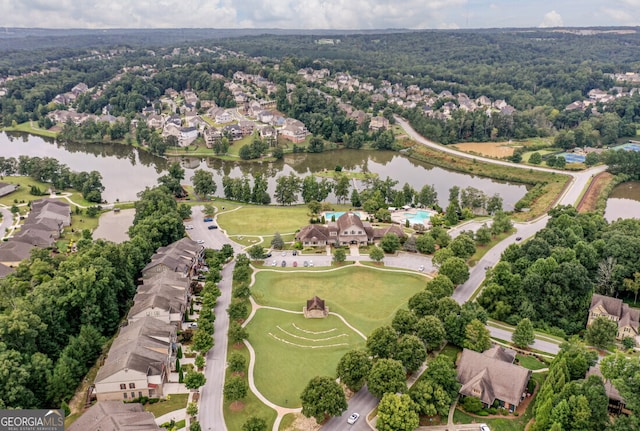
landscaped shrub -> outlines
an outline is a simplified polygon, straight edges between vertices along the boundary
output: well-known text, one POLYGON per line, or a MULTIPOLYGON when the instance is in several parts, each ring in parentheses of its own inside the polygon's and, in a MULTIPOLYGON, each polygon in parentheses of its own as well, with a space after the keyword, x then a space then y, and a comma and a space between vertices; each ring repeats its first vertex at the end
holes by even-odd
POLYGON ((490 413, 486 410, 482 410, 477 413, 478 416, 488 416, 489 414, 490 413))
POLYGON ((527 385, 527 392, 531 394, 533 393, 535 389, 536 383, 534 380, 530 379, 527 385))
POLYGON ((475 397, 465 397, 464 401, 463 402, 463 406, 464 410, 470 413, 476 413, 482 410, 483 409, 483 405, 480 399, 475 397))
POLYGON ((492 407, 488 409, 488 414, 495 415, 497 413, 497 409, 492 407))

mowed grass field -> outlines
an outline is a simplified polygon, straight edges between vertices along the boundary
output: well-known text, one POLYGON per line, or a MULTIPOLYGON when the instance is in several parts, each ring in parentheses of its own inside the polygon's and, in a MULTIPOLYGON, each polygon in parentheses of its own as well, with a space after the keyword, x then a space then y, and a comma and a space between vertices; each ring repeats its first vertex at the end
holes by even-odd
POLYGON ((325 300, 331 312, 336 312, 345 318, 349 323, 368 336, 376 328, 390 323, 397 310, 405 307, 409 298, 426 286, 425 276, 383 271, 371 268, 359 267, 346 267, 336 271, 310 272, 295 271, 295 273, 262 271, 256 274, 256 282, 252 288, 252 295, 259 304, 272 306, 294 311, 301 311, 307 300, 316 295, 325 300))
POLYGON ((335 376, 335 369, 340 358, 347 352, 355 348, 364 347, 365 341, 362 337, 348 327, 336 316, 329 316, 323 319, 307 319, 301 314, 296 314, 270 309, 259 309, 247 327, 250 341, 256 352, 256 363, 254 371, 255 383, 260 392, 272 402, 285 407, 300 407, 300 395, 311 378, 318 376, 335 376))
MULTIPOLYGON (((272 235, 276 232, 282 234, 293 233, 297 230, 305 226, 309 223, 309 208, 305 205, 281 206, 268 206, 246 205, 235 211, 229 212, 218 215, 217 220, 220 226, 230 235, 241 235, 245 236, 258 235, 263 236, 272 235)), ((346 205, 331 205, 336 210, 345 210, 350 207, 346 205)))

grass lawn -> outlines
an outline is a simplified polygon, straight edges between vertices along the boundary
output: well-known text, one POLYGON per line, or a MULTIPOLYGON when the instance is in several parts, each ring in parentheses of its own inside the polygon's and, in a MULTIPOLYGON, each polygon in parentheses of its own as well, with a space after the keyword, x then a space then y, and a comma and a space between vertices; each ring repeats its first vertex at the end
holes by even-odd
POLYGON ((347 352, 355 348, 364 347, 365 340, 349 328, 337 316, 329 316, 324 319, 307 319, 301 314, 295 314, 269 309, 260 309, 248 325, 249 339, 256 352, 256 365, 254 374, 256 385, 260 392, 272 402, 285 407, 300 407, 299 397, 310 379, 316 376, 335 376, 335 369, 340 358, 347 352))
POLYGON ((218 215, 217 220, 220 226, 226 230, 229 235, 273 235, 276 231, 282 234, 294 232, 307 224, 309 219, 307 206, 300 205, 294 206, 265 206, 247 205, 235 211, 218 215))
POLYGON ((13 127, 6 127, 1 130, 8 132, 23 132, 41 136, 54 138, 57 137, 58 132, 53 132, 39 127, 35 121, 32 128, 31 122, 25 122, 13 127))
POLYGON ((161 400, 154 404, 146 404, 144 407, 146 411, 153 413, 156 418, 173 411, 181 409, 187 407, 188 394, 172 394, 169 396, 170 400, 161 400))
POLYGON ((253 298, 260 304, 273 306, 300 312, 305 302, 316 294, 326 301, 330 311, 340 314, 351 324, 367 335, 377 327, 390 323, 397 310, 404 307, 410 297, 425 287, 426 281, 422 275, 393 272, 388 272, 360 267, 347 266, 339 270, 332 271, 295 273, 279 272, 261 272, 256 275, 256 282, 252 289, 253 298))
POLYGON ((290 413, 285 415, 281 421, 279 428, 279 431, 283 431, 289 428, 294 422, 296 418, 297 417, 293 414, 290 413))
POLYGON ((37 186, 41 191, 46 192, 51 185, 33 180, 32 178, 24 176, 4 176, 1 181, 6 183, 19 184, 20 186, 16 191, 0 198, 0 203, 11 207, 16 201, 19 203, 25 203, 46 197, 49 195, 41 196, 35 196, 29 193, 31 185, 37 186))
POLYGON ((513 233, 513 230, 501 233, 495 237, 493 237, 491 241, 486 245, 482 246, 477 246, 476 251, 469 259, 467 263, 471 266, 475 266, 476 263, 481 260, 484 255, 492 248, 497 244, 513 233))
POLYGON ((523 431, 529 419, 526 415, 512 419, 502 418, 497 418, 493 419, 485 417, 475 417, 467 414, 456 408, 453 419, 455 424, 486 423, 492 431, 523 431))
MULTIPOLYGON (((245 404, 242 410, 234 411, 229 408, 230 402, 225 402, 223 406, 223 413, 228 431, 241 431, 244 423, 252 416, 260 417, 266 421, 267 425, 267 429, 271 429, 276 418, 276 412, 272 409, 264 404, 248 389, 248 395, 241 401, 245 404)), ((249 354, 248 349, 243 344, 241 348, 237 348, 231 345, 228 348, 228 357, 233 353, 240 353, 246 358, 247 366, 249 362, 249 354)), ((229 378, 229 372, 227 372, 226 378, 229 378)))
POLYGON ((548 365, 538 360, 534 357, 529 355, 522 355, 518 354, 516 357, 519 365, 530 370, 537 370, 549 367, 548 365))
POLYGON ((452 360, 453 363, 455 363, 458 355, 462 350, 461 348, 452 344, 448 343, 443 349, 440 353, 440 355, 444 355, 448 357, 452 360))

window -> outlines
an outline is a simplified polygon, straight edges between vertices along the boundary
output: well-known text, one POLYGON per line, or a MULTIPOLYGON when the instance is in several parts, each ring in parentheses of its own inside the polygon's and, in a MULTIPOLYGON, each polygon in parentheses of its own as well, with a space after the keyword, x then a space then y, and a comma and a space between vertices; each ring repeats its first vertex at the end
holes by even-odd
POLYGON ((348 231, 344 231, 344 235, 348 235, 348 231))
POLYGON ((352 230, 351 233, 352 235, 355 234, 355 230, 352 230))
POLYGON ((135 389, 135 383, 129 383, 129 389, 135 389))
POLYGON ((126 388, 126 384, 120 384, 120 388, 121 390, 125 390, 126 388))
POLYGON ((128 398, 128 395, 125 391, 123 394, 123 398, 126 399, 128 398))
POLYGON ((135 392, 131 392, 131 397, 132 399, 135 398, 135 392))
POLYGON ((141 391, 139 391, 138 395, 139 393, 139 398, 142 398, 143 395, 141 391))

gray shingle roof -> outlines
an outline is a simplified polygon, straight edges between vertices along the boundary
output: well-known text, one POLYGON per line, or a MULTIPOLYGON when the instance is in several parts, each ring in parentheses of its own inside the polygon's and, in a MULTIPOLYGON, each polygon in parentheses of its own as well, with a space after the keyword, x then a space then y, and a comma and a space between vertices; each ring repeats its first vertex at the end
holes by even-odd
POLYGON ((100 401, 91 407, 68 428, 69 431, 152 431, 161 429, 155 422, 155 418, 152 413, 145 411, 141 404, 137 403, 124 403, 120 401, 100 401))

